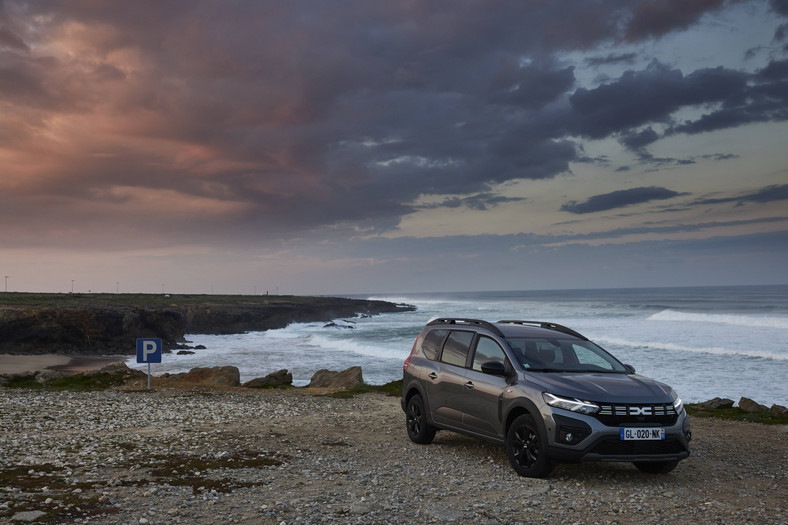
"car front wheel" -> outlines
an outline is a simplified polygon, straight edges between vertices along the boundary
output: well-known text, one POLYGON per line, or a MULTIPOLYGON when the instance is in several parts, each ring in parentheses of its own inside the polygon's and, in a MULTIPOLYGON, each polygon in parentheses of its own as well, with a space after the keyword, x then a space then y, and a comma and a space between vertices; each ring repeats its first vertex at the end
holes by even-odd
POLYGON ((539 430, 532 416, 525 414, 516 418, 510 426, 506 437, 505 446, 509 460, 513 468, 519 475, 527 477, 544 477, 550 474, 554 467, 547 457, 545 441, 541 438, 539 430))
POLYGON ((425 411, 424 403, 420 395, 417 394, 410 398, 406 407, 406 426, 409 437, 414 443, 423 444, 428 444, 432 442, 436 433, 436 429, 427 422, 425 411))

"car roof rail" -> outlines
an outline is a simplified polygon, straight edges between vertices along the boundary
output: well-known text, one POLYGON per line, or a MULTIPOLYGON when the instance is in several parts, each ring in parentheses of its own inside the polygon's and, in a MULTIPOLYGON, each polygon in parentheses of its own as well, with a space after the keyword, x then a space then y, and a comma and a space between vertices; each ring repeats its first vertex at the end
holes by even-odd
POLYGON ((574 336, 580 339, 588 341, 589 339, 578 332, 567 327, 556 323, 541 321, 515 320, 502 320, 497 322, 500 323, 526 325, 536 325, 542 328, 554 330, 574 336))
POLYGON ((428 323, 428 325, 439 324, 456 324, 463 325, 461 324, 476 326, 485 328, 491 331, 501 337, 505 337, 499 327, 492 323, 484 320, 465 318, 438 318, 428 323))

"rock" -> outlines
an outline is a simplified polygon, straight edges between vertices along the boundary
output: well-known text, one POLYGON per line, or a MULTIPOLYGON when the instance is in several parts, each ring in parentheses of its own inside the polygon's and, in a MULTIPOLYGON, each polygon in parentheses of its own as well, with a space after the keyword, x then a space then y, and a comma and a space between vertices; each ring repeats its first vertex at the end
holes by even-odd
POLYGON ((701 407, 711 409, 725 409, 733 407, 734 401, 730 399, 724 398, 716 397, 712 399, 701 403, 700 404, 701 407))
POLYGON ((312 377, 310 383, 306 386, 309 388, 331 388, 348 389, 352 388, 358 384, 363 383, 362 370, 360 366, 355 366, 340 372, 332 371, 323 369, 316 372, 312 377))
POLYGON ((26 522, 33 522, 46 515, 46 513, 42 511, 27 511, 23 512, 19 512, 11 517, 11 521, 26 522))
POLYGON ((739 408, 746 412, 752 412, 769 411, 768 407, 760 404, 746 397, 742 397, 739 402, 739 408))
POLYGON ((133 380, 147 379, 147 374, 141 370, 131 369, 127 366, 125 362, 119 361, 107 365, 97 370, 89 370, 83 373, 86 376, 92 376, 106 374, 122 376, 124 383, 133 380))
POLYGON ((194 351, 184 350, 180 350, 175 354, 178 355, 191 355, 196 353, 194 351))
POLYGON ((242 386, 250 388, 267 388, 265 387, 292 385, 293 377, 289 371, 285 369, 281 369, 262 378, 255 378, 243 384, 242 386))
POLYGON ((781 405, 773 404, 770 408, 771 411, 779 415, 788 415, 788 407, 783 406, 781 405))
POLYGON ((44 384, 51 380, 58 379, 67 375, 65 372, 59 370, 49 369, 45 369, 39 371, 35 373, 35 379, 39 384, 44 384))
POLYGON ((218 366, 220 367, 198 368, 193 368, 189 372, 176 374, 164 375, 160 378, 167 382, 175 382, 184 383, 188 385, 196 385, 212 387, 229 387, 240 386, 240 373, 238 368, 233 366, 218 366))
POLYGON ((356 327, 349 325, 340 325, 332 321, 332 322, 329 323, 324 325, 323 328, 340 328, 349 329, 353 329, 356 327))

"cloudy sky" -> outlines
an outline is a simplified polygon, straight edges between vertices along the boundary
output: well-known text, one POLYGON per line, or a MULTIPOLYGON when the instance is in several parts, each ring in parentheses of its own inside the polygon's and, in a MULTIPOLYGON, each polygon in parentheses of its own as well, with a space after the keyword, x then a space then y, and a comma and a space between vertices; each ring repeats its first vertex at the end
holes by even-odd
POLYGON ((431 291, 788 283, 788 2, 784 0, 466 0, 432 1, 305 0, 296 2, 0 0, 0 275, 9 291, 252 293, 338 294, 431 291))

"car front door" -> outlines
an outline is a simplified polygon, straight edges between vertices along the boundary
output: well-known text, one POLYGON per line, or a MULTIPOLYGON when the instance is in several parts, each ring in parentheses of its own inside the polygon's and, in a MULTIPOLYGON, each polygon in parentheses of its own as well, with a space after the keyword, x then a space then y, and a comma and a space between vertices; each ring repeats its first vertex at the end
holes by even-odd
POLYGON ((501 414, 501 396, 507 385, 507 379, 501 376, 489 374, 482 372, 482 364, 492 361, 499 362, 510 370, 511 366, 503 349, 494 339, 481 335, 476 345, 471 368, 467 370, 463 387, 463 426, 467 429, 482 435, 499 439, 503 437, 501 414))

